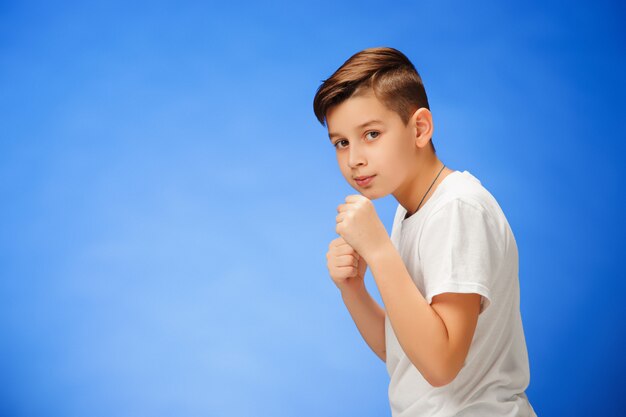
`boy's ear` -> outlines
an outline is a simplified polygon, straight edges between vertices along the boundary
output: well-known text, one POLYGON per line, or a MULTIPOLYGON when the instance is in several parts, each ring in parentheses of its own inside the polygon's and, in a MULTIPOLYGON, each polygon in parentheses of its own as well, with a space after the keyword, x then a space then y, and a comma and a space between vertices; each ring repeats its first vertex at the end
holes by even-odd
POLYGON ((434 127, 432 118, 432 114, 425 106, 417 109, 411 117, 410 122, 413 128, 415 142, 418 147, 423 148, 428 144, 432 137, 434 127))

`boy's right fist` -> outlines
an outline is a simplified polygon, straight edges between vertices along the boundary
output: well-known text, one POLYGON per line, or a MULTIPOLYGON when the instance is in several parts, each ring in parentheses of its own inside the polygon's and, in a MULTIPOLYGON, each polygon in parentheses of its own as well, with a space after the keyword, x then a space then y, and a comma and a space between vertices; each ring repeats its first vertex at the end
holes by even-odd
POLYGON ((367 265, 365 261, 342 237, 338 237, 329 243, 329 249, 327 253, 327 266, 331 277, 336 286, 342 291, 346 288, 364 284, 364 276, 366 271, 367 265))

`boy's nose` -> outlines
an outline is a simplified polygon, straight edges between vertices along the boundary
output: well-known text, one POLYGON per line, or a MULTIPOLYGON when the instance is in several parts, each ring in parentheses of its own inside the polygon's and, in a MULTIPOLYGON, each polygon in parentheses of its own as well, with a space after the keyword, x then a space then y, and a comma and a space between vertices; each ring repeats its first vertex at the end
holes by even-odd
POLYGON ((349 159, 348 163, 351 168, 355 167, 359 165, 363 165, 365 162, 365 158, 362 151, 357 147, 351 147, 350 150, 349 155, 349 159))

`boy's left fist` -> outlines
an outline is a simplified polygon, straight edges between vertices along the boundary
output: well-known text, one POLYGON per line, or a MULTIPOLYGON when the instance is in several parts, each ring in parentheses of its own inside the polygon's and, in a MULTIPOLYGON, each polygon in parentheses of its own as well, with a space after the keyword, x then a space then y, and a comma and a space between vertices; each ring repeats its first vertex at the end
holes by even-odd
POLYGON ((338 213, 336 217, 336 233, 340 235, 357 253, 367 260, 373 254, 386 244, 389 239, 386 229, 380 220, 376 212, 374 205, 371 200, 364 196, 359 194, 347 196, 344 204, 340 204, 337 209, 338 213))

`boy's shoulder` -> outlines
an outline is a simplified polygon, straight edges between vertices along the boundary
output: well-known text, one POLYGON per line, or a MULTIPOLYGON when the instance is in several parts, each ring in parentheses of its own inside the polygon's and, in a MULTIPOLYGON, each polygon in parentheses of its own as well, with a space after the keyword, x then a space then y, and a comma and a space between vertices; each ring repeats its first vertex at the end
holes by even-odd
POLYGON ((480 212, 494 226, 501 227, 508 224, 507 220, 500 206, 493 195, 484 187, 479 179, 467 171, 455 171, 446 176, 436 189, 431 197, 422 208, 423 214, 416 216, 419 212, 408 218, 408 222, 403 221, 407 210, 399 203, 394 218, 394 225, 402 223, 408 229, 415 229, 427 223, 437 214, 451 216, 459 213, 464 214, 480 212))
MULTIPOLYGON (((463 203, 472 206, 479 210, 496 211, 501 211, 497 202, 491 193, 482 185, 481 181, 466 170, 464 171, 455 171, 447 176, 437 189, 432 202, 432 206, 429 211, 431 215, 450 204, 457 202, 463 203)), ((500 213, 491 213, 495 215, 500 213)))
POLYGON ((446 177, 435 190, 431 198, 427 201, 422 209, 424 213, 420 216, 410 216, 407 223, 403 221, 406 211, 399 203, 394 220, 394 224, 399 229, 402 222, 402 229, 412 230, 416 233, 436 218, 440 221, 444 221, 441 216, 451 217, 456 216, 461 216, 461 220, 473 221, 482 218, 489 227, 497 230, 500 235, 510 232, 508 222, 501 208, 493 195, 484 187, 479 179, 467 171, 454 171, 446 177))
POLYGON ((467 171, 455 171, 444 179, 437 190, 437 195, 433 194, 433 203, 426 214, 419 232, 420 240, 439 240, 443 228, 452 227, 458 232, 454 238, 462 239, 464 235, 475 235, 476 240, 488 235, 491 242, 499 249, 499 253, 504 253, 510 242, 514 240, 514 236, 504 213, 493 195, 484 187, 479 179, 467 171), (428 228, 428 223, 435 227, 428 228))
POLYGON ((496 199, 483 185, 479 179, 467 171, 456 171, 444 179, 439 186, 443 185, 438 194, 425 218, 424 223, 428 223, 437 212, 451 218, 455 216, 464 223, 469 222, 480 227, 486 227, 491 230, 498 240, 509 241, 512 237, 512 231, 504 213, 496 199))

